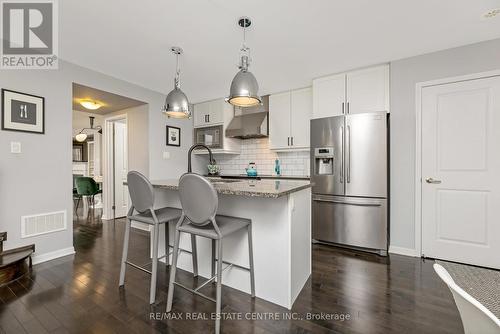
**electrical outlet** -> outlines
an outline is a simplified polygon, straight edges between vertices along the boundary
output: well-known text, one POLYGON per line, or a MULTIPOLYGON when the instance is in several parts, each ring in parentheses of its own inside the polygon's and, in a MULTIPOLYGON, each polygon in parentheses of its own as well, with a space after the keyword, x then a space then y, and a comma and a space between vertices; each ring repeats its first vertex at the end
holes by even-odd
POLYGON ((21 143, 19 142, 11 142, 11 153, 16 154, 20 154, 21 152, 21 143))
POLYGON ((163 159, 170 159, 170 152, 166 151, 164 151, 163 154, 163 159))

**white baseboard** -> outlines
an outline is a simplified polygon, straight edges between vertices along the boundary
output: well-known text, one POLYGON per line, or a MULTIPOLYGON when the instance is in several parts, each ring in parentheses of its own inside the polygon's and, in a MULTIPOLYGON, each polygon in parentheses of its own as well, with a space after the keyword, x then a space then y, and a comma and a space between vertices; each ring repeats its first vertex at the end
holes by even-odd
POLYGON ((33 264, 37 264, 52 260, 61 257, 69 255, 75 254, 75 252, 74 247, 68 247, 70 248, 66 248, 46 253, 42 254, 37 254, 35 253, 32 258, 32 262, 33 264))
POLYGON ((402 247, 394 246, 390 245, 392 246, 389 246, 389 253, 407 256, 414 257, 420 257, 419 253, 418 255, 415 249, 406 248, 402 247))

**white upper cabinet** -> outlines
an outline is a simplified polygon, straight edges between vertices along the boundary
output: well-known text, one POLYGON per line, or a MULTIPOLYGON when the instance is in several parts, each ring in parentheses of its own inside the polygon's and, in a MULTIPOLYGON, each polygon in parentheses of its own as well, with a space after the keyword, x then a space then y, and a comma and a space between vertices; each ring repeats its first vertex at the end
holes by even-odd
MULTIPOLYGON (((208 103, 210 104, 209 105, 208 123, 215 125, 216 124, 220 124, 224 122, 224 112, 227 108, 227 104, 229 104, 223 99, 219 99, 208 103)), ((232 109, 231 107, 228 109, 232 109)))
POLYGON ((310 88, 296 90, 291 92, 291 144, 292 148, 309 148, 310 144, 310 122, 312 115, 313 104, 312 95, 312 89, 310 88))
POLYGON ((346 98, 348 103, 347 110, 349 114, 372 112, 389 111, 389 66, 385 65, 351 72, 347 74, 346 98))
POLYGON ((276 94, 270 95, 269 100, 269 145, 271 150, 281 150, 308 149, 310 145, 309 130, 309 125, 312 113, 312 88, 307 88, 276 94))
POLYGON ((320 78, 313 81, 313 118, 320 118, 341 115, 344 113, 345 103, 345 96, 346 74, 340 74, 332 76, 320 78))
POLYGON ((270 149, 288 149, 290 142, 290 128, 291 94, 289 91, 284 93, 274 94, 269 96, 269 145, 270 149))
POLYGON ((321 118, 349 114, 384 111, 389 112, 389 65, 383 65, 349 72, 321 78, 313 80, 313 118, 321 118))
POLYGON ((194 116, 193 114, 194 122, 194 127, 201 127, 217 125, 224 123, 224 112, 227 108, 226 109, 224 98, 216 100, 205 102, 194 105, 194 116))

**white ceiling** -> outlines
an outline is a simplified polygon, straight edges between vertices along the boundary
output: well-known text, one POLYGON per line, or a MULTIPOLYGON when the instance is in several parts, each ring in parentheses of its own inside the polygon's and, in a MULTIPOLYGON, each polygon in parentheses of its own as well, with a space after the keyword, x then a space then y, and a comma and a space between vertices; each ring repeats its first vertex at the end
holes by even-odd
POLYGON ((73 110, 102 115, 121 110, 145 104, 146 103, 123 96, 86 86, 75 83, 72 84, 73 101, 73 110), (102 105, 98 110, 88 110, 79 103, 83 100, 91 100, 102 105))
POLYGON ((181 61, 181 86, 193 103, 228 95, 230 81, 236 72, 242 33, 236 22, 239 16, 246 15, 252 17, 253 25, 247 34, 247 44, 251 47, 253 62, 250 69, 258 79, 261 94, 308 86, 313 78, 341 71, 500 37, 500 17, 487 20, 481 19, 482 14, 492 8, 500 7, 500 0, 312 0, 306 1, 278 0, 97 0, 60 0, 60 54, 63 59, 166 94, 173 86, 175 59, 170 52, 170 45, 182 46, 185 53, 181 61))

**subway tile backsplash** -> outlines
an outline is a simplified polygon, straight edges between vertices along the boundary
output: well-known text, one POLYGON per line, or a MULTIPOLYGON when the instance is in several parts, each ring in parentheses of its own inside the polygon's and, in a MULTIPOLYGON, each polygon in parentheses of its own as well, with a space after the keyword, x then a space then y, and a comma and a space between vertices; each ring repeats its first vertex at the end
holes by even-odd
POLYGON ((275 160, 279 158, 281 167, 281 174, 289 176, 309 176, 310 170, 309 151, 285 152, 274 152, 269 149, 269 142, 268 138, 260 138, 256 139, 250 139, 242 140, 240 155, 219 155, 215 157, 217 163, 221 168, 221 174, 244 174, 249 162, 256 162, 258 173, 262 175, 275 175, 275 160))

